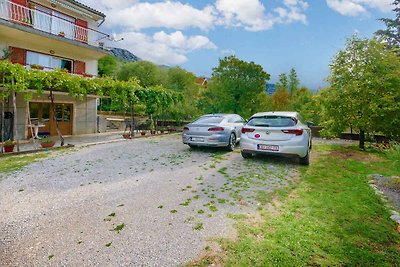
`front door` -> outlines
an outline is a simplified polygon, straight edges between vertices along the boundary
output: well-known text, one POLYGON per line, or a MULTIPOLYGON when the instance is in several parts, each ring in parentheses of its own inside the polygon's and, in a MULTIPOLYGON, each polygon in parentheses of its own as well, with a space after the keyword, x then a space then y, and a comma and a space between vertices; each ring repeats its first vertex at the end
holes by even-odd
MULTIPOLYGON (((55 112, 59 130, 61 131, 62 135, 72 135, 72 109, 73 105, 71 104, 57 104, 56 102, 55 107, 55 112)), ((55 122, 54 124, 53 122, 53 127, 51 127, 51 135, 57 135, 56 126, 55 122)))
MULTIPOLYGON (((32 124, 39 124, 45 126, 39 127, 39 135, 49 135, 53 136, 57 135, 56 124, 54 120, 54 113, 50 103, 31 102, 29 105, 31 121, 32 124)), ((72 135, 72 116, 73 104, 63 104, 55 103, 55 113, 58 124, 58 127, 62 134, 63 135, 72 135)), ((29 139, 32 135, 30 130, 28 130, 28 137, 29 139)))

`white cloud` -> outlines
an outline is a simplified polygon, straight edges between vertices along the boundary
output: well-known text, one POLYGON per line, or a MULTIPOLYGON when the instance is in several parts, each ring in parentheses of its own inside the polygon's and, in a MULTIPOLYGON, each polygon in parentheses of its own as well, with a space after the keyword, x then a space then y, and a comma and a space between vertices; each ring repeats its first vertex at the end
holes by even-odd
POLYGON ((265 7, 261 0, 216 0, 213 5, 209 4, 202 8, 196 8, 189 4, 174 0, 153 2, 134 0, 115 0, 111 1, 107 0, 81 0, 82 2, 103 12, 107 15, 105 26, 111 28, 117 27, 136 32, 148 28, 163 28, 181 30, 192 28, 197 28, 206 31, 216 26, 237 27, 242 27, 249 31, 261 31, 271 29, 275 24, 299 22, 306 24, 307 20, 304 12, 309 6, 307 2, 303 0, 283 0, 281 6, 273 10, 265 7))
POLYGON ((184 63, 187 61, 186 54, 194 50, 203 49, 214 49, 218 48, 206 37, 200 35, 188 37, 182 34, 182 32, 178 31, 168 34, 163 31, 155 33, 153 36, 149 36, 143 33, 137 32, 126 32, 121 35, 117 36, 117 38, 123 37, 125 41, 118 43, 119 47, 124 48, 132 52, 140 58, 162 65, 176 65, 184 63))
POLYGON ((108 14, 108 25, 112 27, 117 26, 138 30, 147 28, 160 27, 177 29, 196 28, 204 30, 211 28, 214 22, 214 10, 212 6, 207 6, 202 9, 197 9, 189 5, 178 2, 167 1, 165 2, 151 3, 145 2, 136 4, 126 8, 120 9, 111 9, 108 14))
POLYGON ((368 8, 377 9, 384 12, 387 12, 394 8, 392 5, 393 0, 326 0, 328 6, 342 15, 347 16, 356 16, 366 14, 368 8))
POLYGON ((262 31, 272 29, 276 24, 299 23, 307 24, 307 19, 304 12, 309 7, 306 0, 281 0, 277 8, 266 7, 261 0, 217 0, 212 4, 206 4, 202 7, 198 8, 186 2, 175 0, 96 0, 79 0, 87 5, 105 13, 107 17, 103 27, 108 28, 108 31, 114 31, 118 33, 117 39, 122 36, 125 41, 110 44, 111 46, 118 45, 129 50, 142 58, 160 64, 176 65, 187 61, 187 54, 193 51, 203 49, 217 49, 216 45, 205 36, 201 35, 185 36, 184 30, 191 29, 199 29, 205 32, 216 27, 241 27, 248 31, 262 31), (144 34, 144 29, 157 29, 162 28, 174 31, 168 34, 164 31, 159 31, 152 35, 144 34))
POLYGON ((299 0, 284 0, 284 4, 285 4, 287 8, 286 9, 281 7, 275 8, 274 11, 280 16, 277 18, 277 22, 281 23, 285 23, 302 22, 303 24, 307 24, 307 16, 302 12, 310 6, 307 2, 299 0))
POLYGON ((271 29, 275 24, 282 23, 302 22, 302 23, 306 24, 307 20, 303 11, 308 8, 308 3, 301 0, 284 0, 283 2, 284 6, 276 8, 272 12, 266 13, 266 9, 263 3, 259 0, 217 0, 215 6, 220 16, 218 20, 217 20, 219 24, 236 27, 243 27, 249 31, 262 31, 271 29))
POLYGON ((177 31, 170 34, 167 34, 163 31, 154 34, 153 39, 158 42, 179 50, 180 51, 191 51, 199 49, 217 49, 216 45, 211 42, 207 37, 199 35, 188 37, 184 36, 181 31, 177 31))
POLYGON ((80 0, 78 1, 88 6, 102 12, 106 12, 112 9, 120 9, 127 8, 138 3, 140 1, 138 0, 80 0))

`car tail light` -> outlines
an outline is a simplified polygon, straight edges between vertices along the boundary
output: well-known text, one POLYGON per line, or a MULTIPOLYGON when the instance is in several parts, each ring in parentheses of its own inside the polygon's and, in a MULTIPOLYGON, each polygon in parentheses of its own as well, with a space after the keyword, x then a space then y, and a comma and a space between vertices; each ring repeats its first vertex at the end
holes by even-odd
POLYGON ((282 130, 283 133, 291 134, 295 134, 295 135, 299 136, 303 134, 303 129, 292 129, 290 130, 282 130))
POLYGON ((188 127, 184 127, 183 130, 184 131, 189 131, 189 128, 188 127))
POLYGON ((241 130, 242 133, 254 132, 255 130, 256 129, 248 128, 242 128, 242 132, 241 130))
POLYGON ((213 128, 209 128, 208 131, 224 131, 224 128, 222 127, 211 127, 213 128))

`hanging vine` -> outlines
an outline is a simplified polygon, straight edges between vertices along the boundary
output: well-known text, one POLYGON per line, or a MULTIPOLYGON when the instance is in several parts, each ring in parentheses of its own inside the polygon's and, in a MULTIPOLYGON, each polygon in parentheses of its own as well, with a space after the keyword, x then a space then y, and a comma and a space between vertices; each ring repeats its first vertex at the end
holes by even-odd
MULTIPOLYGON (((128 81, 119 81, 108 77, 88 79, 80 76, 72 75, 64 70, 56 69, 49 72, 38 70, 28 70, 23 66, 18 64, 14 64, 7 60, 0 60, 0 77, 1 97, 5 99, 18 93, 24 93, 25 98, 29 99, 33 93, 42 94, 48 91, 54 108, 54 96, 53 92, 67 92, 71 97, 82 100, 88 95, 95 95, 101 97, 109 97, 113 103, 125 109, 130 108, 131 112, 132 127, 134 124, 134 106, 139 103, 145 105, 146 111, 150 116, 155 113, 160 109, 166 109, 173 103, 179 102, 183 100, 182 94, 170 90, 160 86, 146 88, 140 87, 138 79, 132 79, 128 81)), ((58 130, 62 143, 64 138, 58 130)), ((14 132, 14 139, 18 136, 17 132, 14 132)), ((16 120, 16 107, 13 114, 16 120)), ((133 135, 133 131, 131 126, 131 135, 133 135)), ((15 131, 17 127, 13 127, 15 131)))

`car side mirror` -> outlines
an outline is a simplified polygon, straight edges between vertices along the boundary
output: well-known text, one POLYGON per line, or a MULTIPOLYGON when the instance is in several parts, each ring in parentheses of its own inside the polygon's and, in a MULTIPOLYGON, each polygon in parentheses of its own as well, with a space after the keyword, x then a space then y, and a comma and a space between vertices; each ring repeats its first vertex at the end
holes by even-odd
POLYGON ((307 122, 307 126, 310 127, 314 126, 314 123, 312 122, 307 122))

